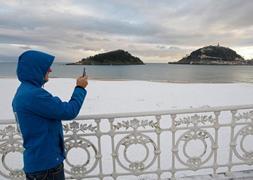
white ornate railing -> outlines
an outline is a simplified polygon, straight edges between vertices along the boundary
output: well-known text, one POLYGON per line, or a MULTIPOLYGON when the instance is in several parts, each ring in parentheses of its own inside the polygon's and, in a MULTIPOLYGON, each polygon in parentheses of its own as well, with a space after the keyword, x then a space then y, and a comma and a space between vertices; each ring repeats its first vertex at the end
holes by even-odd
MULTIPOLYGON (((178 176, 198 174, 210 174, 217 175, 217 173, 225 172, 227 176, 231 176, 233 171, 240 170, 253 169, 253 105, 243 105, 245 106, 210 107, 194 109, 138 113, 110 114, 84 116, 80 116, 74 121, 64 121, 65 143, 67 157, 65 163, 65 174, 68 179, 144 179, 157 179, 170 178, 174 179, 178 176)), ((0 171, 1 178, 12 179, 24 179, 24 174, 22 170, 22 139, 17 131, 14 120, 1 120, 0 137, 0 154, 1 158, 0 171)))

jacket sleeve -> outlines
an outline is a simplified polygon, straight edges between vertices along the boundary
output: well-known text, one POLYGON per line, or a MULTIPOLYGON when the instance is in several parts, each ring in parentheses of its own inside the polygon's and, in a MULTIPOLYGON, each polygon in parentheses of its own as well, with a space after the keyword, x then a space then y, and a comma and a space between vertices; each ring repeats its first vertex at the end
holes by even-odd
POLYGON ((36 93, 33 97, 31 101, 31 103, 29 107, 29 110, 36 114, 45 118, 51 119, 66 120, 70 120, 75 118, 78 114, 80 110, 84 100, 87 93, 88 92, 84 89, 76 86, 69 102, 62 102, 59 97, 53 97, 51 94, 44 90, 41 91, 36 93))

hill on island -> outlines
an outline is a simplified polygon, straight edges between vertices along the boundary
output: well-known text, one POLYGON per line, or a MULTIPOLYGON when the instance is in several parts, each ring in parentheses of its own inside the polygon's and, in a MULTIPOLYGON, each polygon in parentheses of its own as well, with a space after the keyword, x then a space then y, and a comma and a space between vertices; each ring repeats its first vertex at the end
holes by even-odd
POLYGON ((144 64, 138 57, 132 56, 129 52, 122 50, 114 50, 116 51, 112 51, 91 56, 87 58, 83 58, 82 60, 75 63, 71 63, 67 65, 140 65, 144 64))
POLYGON ((199 49, 195 51, 194 51, 189 55, 176 62, 168 63, 173 64, 219 64, 232 65, 251 64, 250 61, 247 61, 233 50, 229 48, 217 45, 218 46, 211 46, 211 45, 199 49))

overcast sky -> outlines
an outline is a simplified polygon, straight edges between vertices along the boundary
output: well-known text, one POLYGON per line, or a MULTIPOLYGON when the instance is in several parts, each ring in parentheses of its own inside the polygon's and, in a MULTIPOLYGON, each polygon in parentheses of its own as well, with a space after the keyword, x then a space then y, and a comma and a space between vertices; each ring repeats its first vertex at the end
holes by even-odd
POLYGON ((252 18, 253 0, 186 0, 182 1, 168 0, 53 0, 0 0, 0 58, 15 57, 27 49, 35 49, 45 51, 56 56, 57 61, 77 61, 84 57, 90 56, 99 53, 119 49, 128 50, 132 55, 140 57, 145 62, 165 62, 178 60, 192 51, 207 45, 218 45, 229 47, 235 50, 246 59, 253 58, 253 22, 252 18))

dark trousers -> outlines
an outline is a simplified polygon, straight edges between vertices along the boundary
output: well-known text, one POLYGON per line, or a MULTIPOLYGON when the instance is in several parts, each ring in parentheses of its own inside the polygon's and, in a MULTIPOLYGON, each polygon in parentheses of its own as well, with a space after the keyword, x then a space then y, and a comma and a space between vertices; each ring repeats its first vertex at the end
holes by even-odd
POLYGON ((61 164, 57 166, 57 167, 42 171, 31 173, 26 173, 26 180, 65 180, 64 171, 64 167, 62 162, 61 164))

